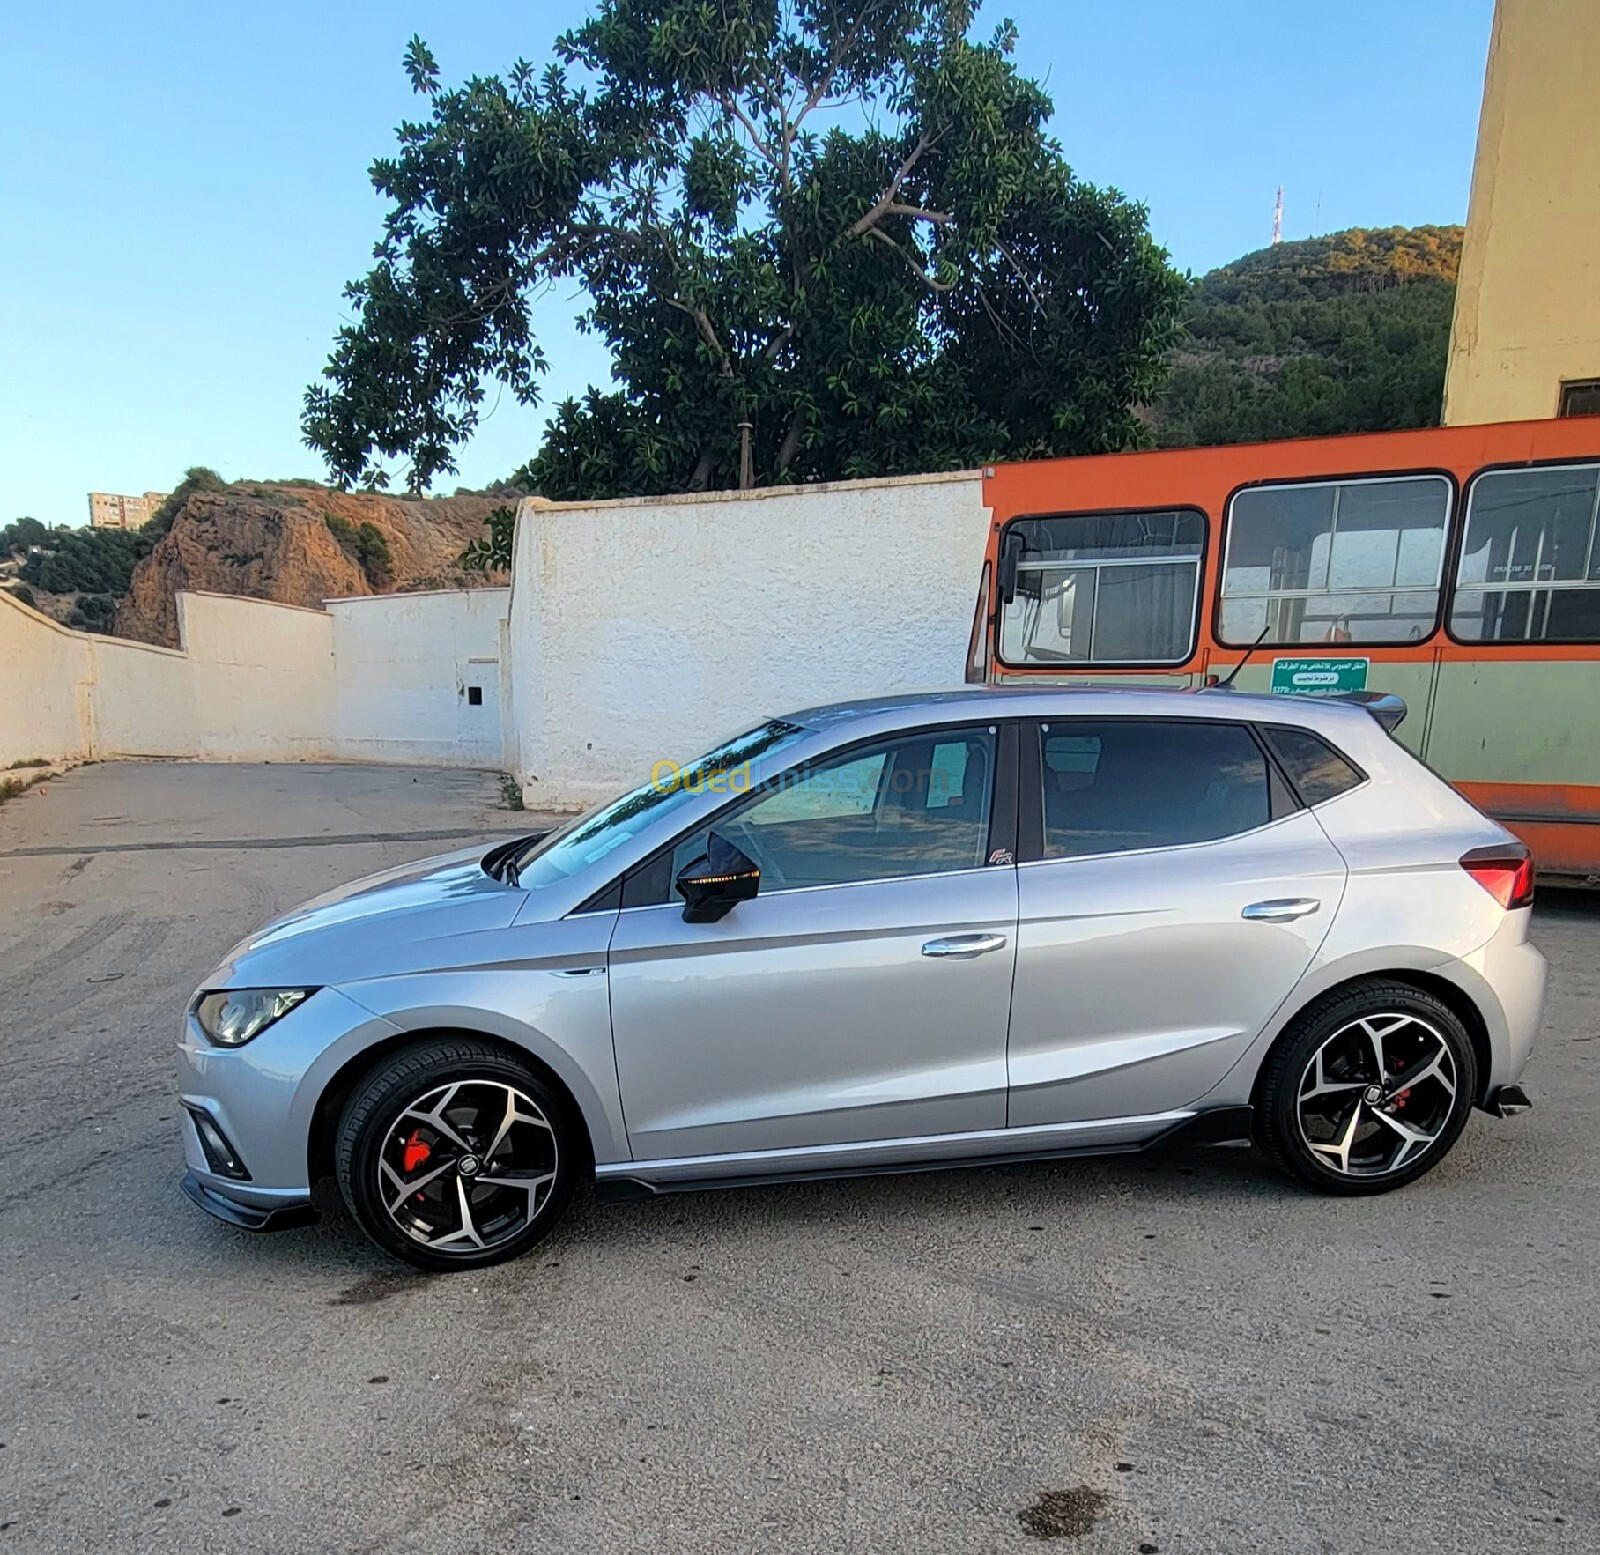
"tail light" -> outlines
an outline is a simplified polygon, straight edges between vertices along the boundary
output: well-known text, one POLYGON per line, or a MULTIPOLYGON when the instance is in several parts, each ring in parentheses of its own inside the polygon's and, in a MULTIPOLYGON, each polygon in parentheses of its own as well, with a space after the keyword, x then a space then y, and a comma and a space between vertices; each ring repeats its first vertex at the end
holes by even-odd
POLYGON ((1459 859, 1463 869, 1508 911, 1530 906, 1534 898, 1534 864, 1529 850, 1519 845, 1473 849, 1459 859))

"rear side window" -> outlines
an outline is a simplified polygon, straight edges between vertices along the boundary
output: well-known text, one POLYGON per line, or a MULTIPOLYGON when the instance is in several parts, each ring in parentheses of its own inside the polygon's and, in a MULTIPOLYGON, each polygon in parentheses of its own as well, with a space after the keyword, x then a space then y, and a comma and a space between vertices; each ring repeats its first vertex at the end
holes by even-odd
POLYGON ((1262 726, 1259 730, 1302 799, 1309 807, 1331 799, 1357 786, 1365 780, 1365 774, 1341 753, 1319 736, 1305 729, 1285 726, 1262 726))
POLYGON ((1179 720, 1117 719, 1097 722, 1073 720, 1041 725, 1044 858, 1068 858, 1176 846, 1220 839, 1256 828, 1297 807, 1250 731, 1243 726, 1179 720))

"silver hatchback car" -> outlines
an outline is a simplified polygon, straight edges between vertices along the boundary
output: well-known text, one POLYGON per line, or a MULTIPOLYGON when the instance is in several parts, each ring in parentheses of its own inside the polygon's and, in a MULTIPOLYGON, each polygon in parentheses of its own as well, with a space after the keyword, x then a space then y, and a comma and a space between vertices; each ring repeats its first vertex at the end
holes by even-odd
POLYGON ((262 1229, 312 1219, 311 1184, 331 1172, 358 1223, 387 1252, 429 1270, 471 1268, 517 1255, 544 1237, 584 1179, 602 1196, 1251 1138, 1294 1177, 1335 1194, 1380 1192, 1413 1181, 1445 1156, 1474 1106, 1502 1114, 1528 1105, 1517 1083, 1541 1014, 1546 964, 1528 939, 1533 870, 1526 848, 1407 754, 1365 706, 1218 692, 975 689, 815 709, 762 723, 682 769, 663 761, 645 784, 554 833, 395 868, 309 903, 239 945, 193 998, 180 1046, 188 1195, 232 1224, 262 1229))

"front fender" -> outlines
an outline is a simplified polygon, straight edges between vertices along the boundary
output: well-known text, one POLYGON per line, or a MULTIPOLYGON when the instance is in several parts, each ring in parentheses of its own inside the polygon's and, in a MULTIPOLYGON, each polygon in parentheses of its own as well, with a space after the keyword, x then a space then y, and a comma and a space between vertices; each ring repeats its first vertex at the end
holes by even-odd
POLYGON ((455 1031, 495 1038, 522 1049, 551 1070, 573 1096, 582 1115, 597 1165, 630 1160, 613 1051, 606 958, 615 914, 593 914, 537 925, 537 954, 456 969, 407 974, 341 985, 341 992, 395 1029, 406 1032, 455 1031))

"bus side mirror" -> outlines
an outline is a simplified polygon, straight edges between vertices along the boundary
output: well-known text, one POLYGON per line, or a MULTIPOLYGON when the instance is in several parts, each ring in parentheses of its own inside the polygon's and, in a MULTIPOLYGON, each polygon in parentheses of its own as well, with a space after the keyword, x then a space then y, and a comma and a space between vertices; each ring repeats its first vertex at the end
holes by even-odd
POLYGON ((999 599, 1002 606, 1012 604, 1016 595, 1019 564, 1025 549, 1023 537, 1015 531, 1007 531, 1003 536, 997 575, 999 599))

